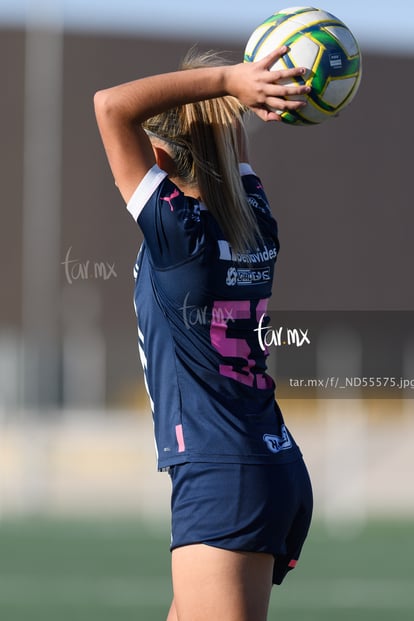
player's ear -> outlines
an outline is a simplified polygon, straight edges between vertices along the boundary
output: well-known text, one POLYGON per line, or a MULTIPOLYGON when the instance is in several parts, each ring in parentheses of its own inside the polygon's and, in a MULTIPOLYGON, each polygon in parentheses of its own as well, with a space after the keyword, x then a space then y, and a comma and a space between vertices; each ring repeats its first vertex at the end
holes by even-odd
POLYGON ((163 170, 169 174, 173 174, 175 170, 175 166, 173 160, 169 154, 165 149, 158 145, 152 144, 156 160, 157 165, 163 170))

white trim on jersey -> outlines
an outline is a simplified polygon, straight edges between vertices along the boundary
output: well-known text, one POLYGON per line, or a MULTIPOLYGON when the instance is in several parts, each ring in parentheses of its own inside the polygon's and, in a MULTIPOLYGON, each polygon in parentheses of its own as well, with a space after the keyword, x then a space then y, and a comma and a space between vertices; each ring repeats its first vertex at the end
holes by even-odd
POLYGON ((146 174, 137 187, 127 205, 127 208, 136 221, 137 220, 141 212, 154 192, 163 180, 167 177, 167 173, 161 169, 155 164, 146 174))
MULTIPOLYGON (((163 180, 167 177, 167 173, 161 169, 155 164, 146 174, 135 190, 127 205, 127 208, 136 221, 137 220, 141 212, 154 192, 163 180)), ((249 163, 239 163, 240 176, 255 174, 249 163)), ((204 204, 200 202, 200 209, 205 210, 206 208, 204 204)))
POLYGON ((239 166, 240 175, 242 176, 249 175, 255 175, 255 174, 250 164, 246 163, 240 163, 239 166))

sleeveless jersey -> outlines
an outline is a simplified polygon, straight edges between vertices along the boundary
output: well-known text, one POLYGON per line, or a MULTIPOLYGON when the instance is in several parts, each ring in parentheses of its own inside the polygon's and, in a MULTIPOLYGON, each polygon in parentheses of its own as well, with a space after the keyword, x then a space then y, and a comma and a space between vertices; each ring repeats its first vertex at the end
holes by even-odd
POLYGON ((235 254, 215 219, 200 202, 183 194, 156 165, 145 176, 128 203, 128 208, 145 236, 134 268, 136 279, 134 300, 138 323, 139 351, 151 404, 159 469, 186 462, 267 463, 294 461, 300 453, 284 422, 275 398, 275 383, 266 370, 267 351, 263 350, 258 330, 268 324, 267 303, 271 295, 275 263, 279 249, 277 225, 270 211, 267 199, 259 179, 247 163, 240 166, 244 188, 263 237, 263 244, 242 254, 235 254))

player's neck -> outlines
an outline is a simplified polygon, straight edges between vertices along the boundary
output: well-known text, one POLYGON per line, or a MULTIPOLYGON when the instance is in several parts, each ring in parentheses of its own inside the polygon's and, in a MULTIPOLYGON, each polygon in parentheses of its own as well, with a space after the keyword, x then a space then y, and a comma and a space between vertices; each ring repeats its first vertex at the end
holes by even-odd
POLYGON ((176 177, 169 175, 170 180, 187 196, 194 198, 202 202, 199 189, 197 185, 189 184, 184 183, 183 181, 176 177))

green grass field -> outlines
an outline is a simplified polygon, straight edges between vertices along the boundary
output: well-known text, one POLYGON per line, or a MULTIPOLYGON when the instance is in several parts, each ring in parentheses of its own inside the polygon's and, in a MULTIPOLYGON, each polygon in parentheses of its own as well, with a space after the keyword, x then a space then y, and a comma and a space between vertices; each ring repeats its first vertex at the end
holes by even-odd
MULTIPOLYGON (((152 525, 123 520, 105 521, 24 520, 0 522, 0 621, 164 621, 171 597, 168 544, 169 538, 168 526, 152 525)), ((402 523, 372 523, 356 534, 339 537, 329 536, 321 525, 314 525, 301 561, 282 587, 274 587, 269 620, 300 621, 410 621, 414 618, 414 524, 402 523)))

